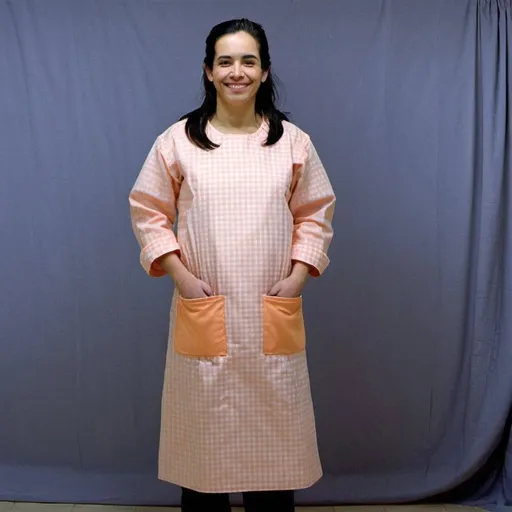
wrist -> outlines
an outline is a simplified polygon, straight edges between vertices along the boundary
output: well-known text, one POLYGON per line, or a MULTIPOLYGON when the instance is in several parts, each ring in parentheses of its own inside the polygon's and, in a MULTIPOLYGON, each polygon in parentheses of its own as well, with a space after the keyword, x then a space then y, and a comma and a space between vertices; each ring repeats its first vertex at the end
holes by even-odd
POLYGON ((303 262, 299 261, 294 261, 293 264, 291 275, 295 278, 302 280, 306 280, 309 274, 309 265, 303 262))
POLYGON ((161 267, 165 270, 168 275, 176 282, 181 282, 187 277, 188 271, 182 262, 177 252, 173 252, 162 256, 159 262, 161 267))

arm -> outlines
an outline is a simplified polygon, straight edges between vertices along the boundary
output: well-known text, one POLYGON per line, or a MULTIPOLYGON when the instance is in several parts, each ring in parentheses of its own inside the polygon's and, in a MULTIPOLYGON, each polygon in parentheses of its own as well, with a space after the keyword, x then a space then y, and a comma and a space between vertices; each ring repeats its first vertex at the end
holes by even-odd
POLYGON ((313 144, 308 138, 304 152, 304 161, 297 171, 297 176, 295 180, 289 204, 294 220, 294 228, 292 246, 292 259, 294 263, 292 273, 298 277, 309 275, 316 277, 320 276, 325 270, 329 263, 327 253, 333 237, 332 221, 334 213, 335 201, 335 195, 326 172, 313 144))
POLYGON ((284 297, 296 297, 300 295, 309 274, 315 278, 322 274, 329 262, 327 252, 333 236, 332 223, 335 201, 335 196, 325 170, 312 144, 309 140, 304 153, 304 162, 297 167, 292 186, 292 192, 289 203, 294 220, 294 225, 292 245, 292 270, 290 276, 279 282, 270 290, 269 295, 284 297))
POLYGON ((143 267, 151 277, 160 277, 169 274, 179 275, 185 268, 179 259, 180 248, 173 230, 182 178, 179 169, 172 155, 172 148, 165 146, 164 141, 159 137, 153 146, 147 157, 129 196, 130 211, 133 230, 141 248, 140 262, 143 267))

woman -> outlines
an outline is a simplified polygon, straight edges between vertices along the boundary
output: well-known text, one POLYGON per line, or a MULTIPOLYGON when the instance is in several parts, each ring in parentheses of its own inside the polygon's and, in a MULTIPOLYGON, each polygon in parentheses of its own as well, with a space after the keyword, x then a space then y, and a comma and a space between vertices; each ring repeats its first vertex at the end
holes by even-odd
POLYGON ((243 492, 245 510, 294 511, 294 490, 312 486, 322 475, 318 452, 306 357, 301 293, 308 275, 320 276, 328 264, 327 250, 332 238, 332 221, 335 197, 324 168, 308 136, 276 110, 268 44, 263 28, 257 24, 244 19, 225 22, 213 28, 207 39, 204 72, 205 99, 200 108, 188 114, 158 137, 129 196, 134 231, 141 247, 141 264, 151 277, 170 275, 176 285, 171 308, 171 325, 165 371, 159 461, 159 479, 182 486, 182 511, 230 510, 228 492, 243 492), (179 218, 176 237, 173 230, 177 211, 179 218))

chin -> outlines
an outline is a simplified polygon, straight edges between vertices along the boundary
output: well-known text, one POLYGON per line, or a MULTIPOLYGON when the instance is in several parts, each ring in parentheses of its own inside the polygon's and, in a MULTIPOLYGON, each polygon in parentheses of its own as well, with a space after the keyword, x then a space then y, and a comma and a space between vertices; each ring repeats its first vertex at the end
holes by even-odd
POLYGON ((234 97, 230 95, 226 96, 222 96, 223 101, 227 104, 235 105, 237 106, 246 103, 250 103, 254 101, 255 100, 255 96, 238 95, 240 96, 238 97, 234 97))

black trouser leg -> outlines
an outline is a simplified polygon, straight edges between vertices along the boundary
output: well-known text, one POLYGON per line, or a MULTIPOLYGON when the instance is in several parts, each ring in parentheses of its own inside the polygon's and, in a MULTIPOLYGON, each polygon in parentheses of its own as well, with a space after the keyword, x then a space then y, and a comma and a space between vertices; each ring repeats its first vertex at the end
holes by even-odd
POLYGON ((211 511, 220 512, 231 512, 229 494, 217 494, 203 493, 184 488, 182 488, 181 507, 182 512, 207 512, 211 511))
POLYGON ((243 493, 244 507, 246 512, 295 512, 294 499, 294 491, 263 491, 261 492, 249 492, 243 493))

